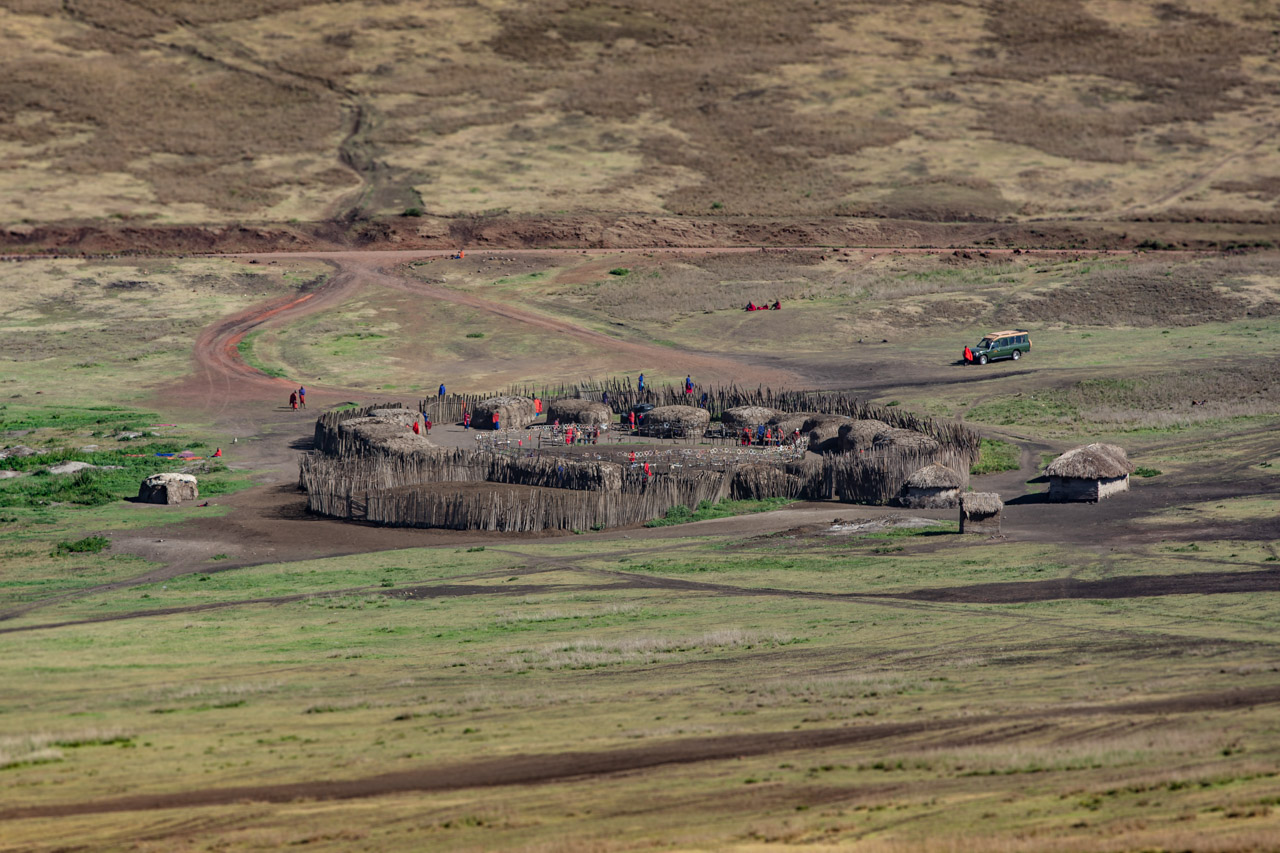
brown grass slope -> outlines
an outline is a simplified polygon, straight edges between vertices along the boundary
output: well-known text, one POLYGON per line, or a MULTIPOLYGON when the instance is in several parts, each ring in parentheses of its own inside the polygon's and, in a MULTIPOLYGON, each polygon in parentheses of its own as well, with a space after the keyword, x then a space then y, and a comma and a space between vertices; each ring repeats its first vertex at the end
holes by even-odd
MULTIPOLYGON (((6 161, 0 191, 6 224, 123 219, 157 224, 316 221, 338 217, 357 239, 422 236, 462 241, 494 217, 601 215, 816 218, 853 216, 941 222, 1049 218, 1274 221, 1280 154, 1275 142, 1277 11, 1262 4, 1153 2, 1098 4, 1074 0, 908 4, 643 0, 636 4, 532 2, 499 6, 266 0, 230 3, 0 0, 0 149, 6 161)), ((591 218, 565 228, 592 231, 591 218)))

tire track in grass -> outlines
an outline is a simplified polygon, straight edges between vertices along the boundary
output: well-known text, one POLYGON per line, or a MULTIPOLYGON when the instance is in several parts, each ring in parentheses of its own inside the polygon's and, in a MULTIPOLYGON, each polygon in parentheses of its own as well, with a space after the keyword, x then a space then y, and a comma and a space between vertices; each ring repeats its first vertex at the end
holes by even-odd
POLYGON ((1036 723, 1041 733, 1056 720, 1108 715, 1141 716, 1233 711, 1280 703, 1280 684, 1225 692, 1193 693, 1132 702, 1052 707, 1004 714, 804 730, 789 730, 677 739, 642 747, 608 750, 528 754, 454 764, 429 766, 360 778, 199 789, 0 809, 0 821, 255 803, 286 803, 301 800, 350 800, 406 793, 440 792, 513 785, 551 784, 666 767, 808 750, 839 748, 924 734, 952 733, 934 741, 934 749, 982 741, 981 727, 1036 723))

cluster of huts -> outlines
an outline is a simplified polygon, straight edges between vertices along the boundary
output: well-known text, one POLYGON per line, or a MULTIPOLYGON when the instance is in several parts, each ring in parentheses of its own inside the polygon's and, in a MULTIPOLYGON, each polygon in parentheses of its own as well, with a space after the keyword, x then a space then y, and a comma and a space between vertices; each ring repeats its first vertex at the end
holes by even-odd
MULTIPOLYGON (((800 432, 811 452, 800 462, 745 462, 726 469, 669 471, 656 475, 611 462, 589 462, 569 456, 514 460, 478 451, 444 450, 406 428, 418 414, 395 404, 325 414, 317 421, 314 451, 303 459, 301 478, 313 512, 389 524, 506 530, 595 527, 638 522, 659 516, 676 504, 694 505, 701 499, 785 497, 960 510, 961 532, 999 533, 1003 504, 997 494, 968 492, 969 470, 979 451, 977 435, 959 424, 929 422, 894 412, 834 405, 850 412, 791 412, 764 405, 731 406, 718 413, 725 432, 766 428, 789 437, 800 432), (493 490, 452 488, 461 483, 489 483, 493 490)), ((1093 443, 1065 453, 1048 466, 1049 501, 1096 501, 1127 488, 1132 467, 1122 448, 1093 443)), ((539 417, 533 398, 505 395, 471 402, 474 424, 490 424, 495 411, 504 427, 525 428, 539 417)), ((610 423, 617 411, 600 402, 572 397, 552 400, 546 406, 547 421, 593 425, 610 423)), ((705 408, 669 405, 648 411, 647 419, 680 424, 687 434, 701 435, 712 419, 705 408)))

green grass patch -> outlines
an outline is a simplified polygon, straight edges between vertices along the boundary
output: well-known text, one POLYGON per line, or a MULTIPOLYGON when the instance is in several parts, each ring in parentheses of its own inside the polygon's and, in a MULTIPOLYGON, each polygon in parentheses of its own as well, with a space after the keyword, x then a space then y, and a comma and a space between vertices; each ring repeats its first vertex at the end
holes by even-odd
POLYGON ((237 351, 246 364, 264 374, 274 378, 284 378, 289 375, 283 370, 265 365, 256 356, 254 350, 254 341, 260 333, 255 331, 245 336, 237 345, 237 351))
POLYGON ((99 553, 110 546, 110 540, 101 536, 90 536, 71 542, 59 542, 54 549, 55 555, 62 555, 74 553, 99 553))
POLYGON ((651 520, 644 525, 648 527, 659 527, 769 511, 780 508, 794 502, 787 498, 767 498, 769 499, 736 501, 728 500, 713 503, 703 500, 694 511, 683 505, 671 508, 663 518, 651 520))
POLYGON ((1159 476, 1163 473, 1161 470, 1149 467, 1139 466, 1134 469, 1134 475, 1143 478, 1149 478, 1159 476))
POLYGON ((627 276, 630 272, 629 268, 625 268, 619 267, 610 270, 608 274, 619 277, 623 277, 627 276))
POLYGON ((996 439, 981 438, 979 458, 971 467, 970 474, 976 476, 1011 470, 1017 470, 1020 466, 1020 448, 1012 443, 996 439))

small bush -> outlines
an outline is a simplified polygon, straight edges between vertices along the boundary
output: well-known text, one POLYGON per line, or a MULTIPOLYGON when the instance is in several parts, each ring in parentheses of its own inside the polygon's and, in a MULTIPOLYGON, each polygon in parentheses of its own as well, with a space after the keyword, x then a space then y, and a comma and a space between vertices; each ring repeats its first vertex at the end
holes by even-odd
POLYGON ((1134 475, 1139 477, 1146 478, 1160 476, 1163 472, 1158 469, 1148 467, 1140 466, 1135 468, 1134 475))
POLYGON ((466 334, 466 338, 472 338, 477 339, 484 338, 485 334, 481 332, 471 332, 466 334))
POLYGON ((629 274, 630 271, 629 268, 619 268, 610 269, 609 274, 611 275, 620 277, 624 277, 629 274))
POLYGON ((415 207, 409 207, 404 210, 402 214, 403 217, 422 217, 422 209, 415 207))
POLYGON ((73 553, 99 553, 110 546, 110 540, 101 536, 91 536, 72 542, 61 542, 56 545, 54 552, 55 556, 73 553))

